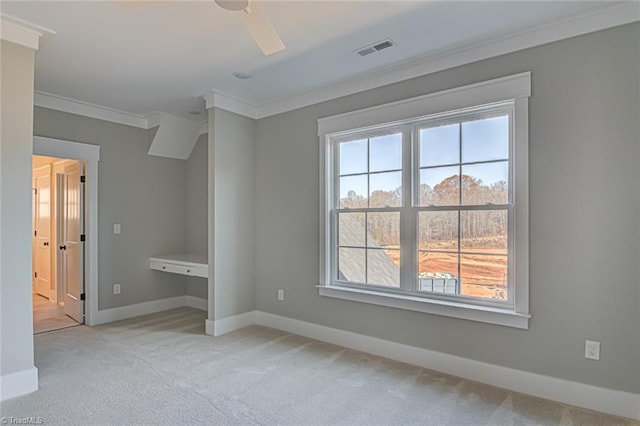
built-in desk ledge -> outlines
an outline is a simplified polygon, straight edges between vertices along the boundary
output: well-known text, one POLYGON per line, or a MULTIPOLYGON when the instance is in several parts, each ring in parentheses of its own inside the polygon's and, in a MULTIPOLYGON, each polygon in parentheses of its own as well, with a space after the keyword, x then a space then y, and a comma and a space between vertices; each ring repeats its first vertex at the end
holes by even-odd
POLYGON ((172 255, 155 256, 150 258, 150 268, 156 270, 178 274, 207 278, 208 276, 208 261, 206 255, 192 254, 174 254, 172 255))

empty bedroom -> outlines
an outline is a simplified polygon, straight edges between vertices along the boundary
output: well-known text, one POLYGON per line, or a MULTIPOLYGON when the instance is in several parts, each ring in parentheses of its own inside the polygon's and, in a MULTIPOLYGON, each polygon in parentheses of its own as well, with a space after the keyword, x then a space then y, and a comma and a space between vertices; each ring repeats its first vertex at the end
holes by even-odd
POLYGON ((638 1, 372 1, 177 0, 19 1, 0 2, 0 422, 5 424, 526 425, 640 425, 640 14, 638 1))

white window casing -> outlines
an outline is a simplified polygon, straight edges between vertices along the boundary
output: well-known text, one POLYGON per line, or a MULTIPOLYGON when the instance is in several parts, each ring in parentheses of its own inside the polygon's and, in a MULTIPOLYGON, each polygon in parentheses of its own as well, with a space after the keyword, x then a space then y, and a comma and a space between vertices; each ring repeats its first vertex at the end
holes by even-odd
POLYGON ((528 100, 531 90, 531 74, 527 72, 325 118, 317 120, 320 151, 320 262, 319 295, 482 322, 526 329, 529 321, 528 213, 528 100), (427 123, 431 126, 441 120, 460 120, 467 116, 476 119, 485 112, 507 111, 510 120, 509 177, 509 208, 508 233, 508 303, 496 303, 457 296, 442 297, 416 292, 415 284, 417 252, 416 244, 416 212, 420 210, 415 188, 419 167, 415 166, 417 148, 415 136, 420 125, 427 123), (379 135, 393 130, 402 133, 402 207, 374 210, 400 212, 400 287, 395 289, 341 282, 336 279, 336 220, 339 195, 336 190, 338 156, 335 151, 336 142, 354 136, 379 135))

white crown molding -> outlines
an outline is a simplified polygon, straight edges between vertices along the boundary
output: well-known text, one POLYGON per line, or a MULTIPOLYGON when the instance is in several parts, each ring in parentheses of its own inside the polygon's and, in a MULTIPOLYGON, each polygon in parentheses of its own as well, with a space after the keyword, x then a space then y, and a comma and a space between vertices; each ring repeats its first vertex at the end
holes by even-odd
POLYGON ((160 126, 162 119, 162 117, 163 113, 159 111, 155 111, 145 116, 146 122, 146 129, 149 129, 160 126))
MULTIPOLYGON (((297 95, 258 105, 214 90, 204 95, 207 109, 216 107, 254 119, 259 119, 311 105, 455 67, 513 52, 633 22, 640 21, 640 2, 628 2, 604 8, 540 26, 515 34, 511 34, 485 41, 461 46, 417 59, 413 59, 381 69, 363 74, 328 86, 297 95)), ((146 129, 150 128, 146 117, 42 92, 37 92, 34 105, 146 129)), ((206 124, 202 124, 200 134, 207 133, 206 124)))
MULTIPOLYGON (((35 93, 34 106, 65 112, 73 114, 102 120, 130 126, 147 130, 158 126, 160 122, 162 112, 156 111, 144 116, 89 103, 44 92, 36 91, 35 93)), ((199 134, 206 134, 208 131, 207 125, 208 121, 206 119, 199 122, 200 127, 199 134)))
POLYGON ((256 106, 248 102, 216 91, 213 91, 204 95, 204 98, 206 102, 206 108, 208 109, 216 107, 254 119, 259 118, 257 114, 256 106))
POLYGON ((44 36, 45 33, 53 35, 57 33, 52 30, 32 23, 10 15, 4 14, 0 14, 0 25, 1 29, 0 34, 1 39, 9 41, 38 51, 40 38, 44 36))
POLYGON ((432 73, 513 52, 633 22, 640 21, 640 2, 632 2, 589 12, 566 19, 547 24, 514 34, 510 34, 490 40, 450 49, 418 59, 414 59, 376 71, 363 74, 338 83, 302 94, 255 106, 255 114, 251 117, 259 119, 311 105, 432 73))
POLYGON ((147 117, 126 112, 94 104, 43 92, 36 91, 34 101, 35 106, 51 109, 74 114, 103 120, 126 125, 143 129, 149 129, 147 117))

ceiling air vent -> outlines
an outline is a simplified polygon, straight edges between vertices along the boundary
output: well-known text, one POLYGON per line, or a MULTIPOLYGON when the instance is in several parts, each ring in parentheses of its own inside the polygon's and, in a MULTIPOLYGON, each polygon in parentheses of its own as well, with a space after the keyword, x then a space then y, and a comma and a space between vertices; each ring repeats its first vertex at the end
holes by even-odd
POLYGON ((378 51, 374 48, 372 47, 368 47, 357 51, 357 53, 361 56, 366 56, 373 53, 377 52, 378 51))
POLYGON ((379 51, 387 48, 393 46, 393 44, 390 40, 386 40, 373 46, 373 48, 377 51, 379 51))
POLYGON ((394 46, 396 44, 390 39, 386 39, 364 47, 356 50, 355 52, 361 56, 366 56, 377 52, 390 47, 394 46))

